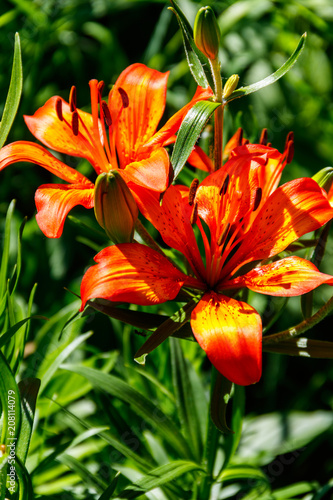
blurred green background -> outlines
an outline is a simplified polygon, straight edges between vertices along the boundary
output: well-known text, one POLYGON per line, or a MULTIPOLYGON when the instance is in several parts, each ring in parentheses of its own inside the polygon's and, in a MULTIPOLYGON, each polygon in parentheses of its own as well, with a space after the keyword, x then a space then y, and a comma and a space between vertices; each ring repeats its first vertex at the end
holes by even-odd
MULTIPOLYGON (((16 140, 34 140, 23 121, 23 114, 31 114, 51 96, 59 95, 67 99, 72 85, 77 86, 78 106, 89 109, 89 79, 96 78, 110 86, 125 67, 135 62, 142 62, 161 71, 170 71, 166 117, 172 114, 190 99, 196 87, 185 60, 181 37, 175 17, 167 8, 169 4, 165 1, 95 0, 14 0, 10 1, 0 0, 0 94, 4 103, 9 84, 15 32, 20 32, 24 77, 23 94, 19 111, 7 143, 16 140)), ((322 168, 333 164, 333 106, 332 99, 333 77, 333 0, 274 1, 268 0, 251 0, 202 2, 178 0, 192 25, 197 9, 208 4, 214 8, 222 32, 220 57, 224 82, 233 73, 240 75, 239 86, 251 84, 276 70, 292 54, 302 33, 308 32, 306 46, 299 60, 289 73, 272 86, 231 103, 226 113, 225 141, 241 125, 250 141, 258 140, 262 127, 268 128, 268 139, 281 151, 287 134, 292 129, 295 134, 295 155, 292 164, 286 167, 283 180, 312 175, 322 168)), ((15 164, 0 174, 0 216, 4 216, 10 201, 15 197, 17 204, 13 225, 17 228, 24 216, 28 217, 23 239, 23 270, 19 290, 22 300, 26 300, 34 282, 38 282, 33 312, 50 317, 74 300, 65 287, 79 293, 80 278, 96 252, 86 244, 81 229, 67 219, 63 236, 58 240, 46 240, 35 222, 34 192, 39 185, 54 180, 48 172, 31 164, 15 164)), ((287 412, 292 409, 311 412, 319 409, 331 412, 333 405, 333 363, 329 360, 314 360, 265 355, 263 377, 259 384, 246 390, 248 414, 262 414, 275 411, 287 412)), ((273 475, 274 485, 283 486, 293 481, 315 479, 323 484, 328 481, 333 469, 333 430, 327 430, 310 444, 281 474, 273 475)), ((93 349, 109 350, 118 349, 129 363, 141 340, 126 330, 126 343, 120 327, 101 315, 95 315, 87 326, 96 332, 89 342, 93 349)), ((291 300, 286 311, 271 331, 276 331, 301 321, 299 299, 291 300)), ((203 353, 192 346, 188 350, 189 360, 202 369, 203 377, 209 379, 209 363, 204 361, 203 353)), ((332 340, 332 319, 328 318, 309 334, 323 340, 332 340)), ((314 295, 317 308, 330 297, 332 289, 323 287, 314 295)), ((94 224, 93 213, 77 207, 71 214, 94 224)), ((323 271, 332 273, 333 247, 330 239, 323 271)), ((85 163, 74 158, 63 156, 64 163, 87 170, 85 163)), ((267 304, 259 301, 257 306, 263 310, 267 304)))

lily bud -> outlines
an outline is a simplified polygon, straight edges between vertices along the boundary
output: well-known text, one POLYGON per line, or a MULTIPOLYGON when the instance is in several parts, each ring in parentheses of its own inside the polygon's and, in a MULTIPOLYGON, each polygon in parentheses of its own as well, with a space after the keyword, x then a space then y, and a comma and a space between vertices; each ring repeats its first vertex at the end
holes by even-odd
POLYGON ((194 28, 194 41, 199 50, 210 59, 215 60, 218 54, 220 38, 220 32, 216 18, 212 9, 208 6, 201 8, 198 12, 195 19, 194 28))
POLYGON ((239 77, 237 74, 233 74, 235 75, 230 76, 225 85, 224 84, 223 94, 223 98, 226 99, 228 98, 237 87, 239 81, 239 77))
POLYGON ((131 192, 121 175, 118 171, 114 170, 107 173, 103 173, 99 175, 96 181, 94 195, 95 200, 94 209, 96 218, 101 227, 103 228, 110 239, 115 243, 122 243, 131 242, 133 239, 135 224, 138 217, 138 208, 131 192))
POLYGON ((333 168, 331 167, 325 167, 319 171, 312 177, 319 185, 321 187, 328 193, 333 183, 333 168))

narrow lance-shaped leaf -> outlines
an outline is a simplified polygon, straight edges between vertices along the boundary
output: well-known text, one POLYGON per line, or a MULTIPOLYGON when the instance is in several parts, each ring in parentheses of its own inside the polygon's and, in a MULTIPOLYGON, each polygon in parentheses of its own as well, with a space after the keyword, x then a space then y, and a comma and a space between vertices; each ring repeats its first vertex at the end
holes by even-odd
POLYGON ((305 32, 301 38, 297 47, 293 53, 287 61, 276 71, 267 77, 255 83, 245 87, 241 87, 236 90, 227 98, 225 102, 229 102, 237 98, 250 94, 259 90, 275 82, 291 69, 296 62, 300 55, 304 47, 307 34, 305 32))
POLYGON ((144 359, 146 356, 148 354, 157 347, 165 340, 183 326, 190 318, 191 313, 195 307, 199 300, 195 298, 178 311, 172 316, 164 321, 147 340, 141 347, 137 352, 134 357, 137 362, 144 364, 144 359))
POLYGON ((20 39, 18 33, 16 33, 15 37, 14 56, 10 84, 8 93, 0 125, 0 148, 4 145, 16 115, 19 104, 22 91, 23 77, 21 55, 20 39))
POLYGON ((275 343, 277 344, 266 345, 262 346, 264 351, 295 356, 316 358, 333 359, 333 342, 314 340, 303 337, 298 337, 300 338, 295 338, 275 343))
POLYGON ((29 448, 33 425, 37 397, 40 385, 40 380, 35 378, 28 378, 20 381, 18 385, 21 397, 21 404, 22 408, 21 419, 21 427, 16 449, 16 453, 23 464, 25 463, 29 448))
POLYGON ((221 103, 206 101, 200 101, 191 108, 186 115, 182 123, 178 133, 171 159, 171 163, 174 170, 174 179, 176 179, 186 162, 193 149, 196 142, 206 123, 212 114, 221 104, 221 103))
POLYGON ((177 403, 178 411, 184 433, 188 440, 195 456, 198 461, 200 461, 202 450, 202 441, 200 432, 199 419, 196 407, 194 394, 195 388, 191 383, 188 368, 187 361, 184 356, 181 344, 178 339, 170 339, 170 346, 172 369, 173 384, 177 403))
POLYGON ((211 397, 210 408, 210 412, 212 421, 219 431, 225 434, 228 434, 233 432, 228 426, 226 420, 226 411, 227 405, 230 399, 233 383, 228 380, 220 373, 216 370, 216 378, 213 391, 211 397))
POLYGON ((185 52, 189 68, 197 84, 206 89, 210 85, 213 89, 212 81, 212 77, 209 73, 207 74, 205 70, 209 70, 210 66, 207 58, 196 46, 193 39, 192 29, 184 14, 175 0, 171 0, 173 7, 168 8, 176 15, 182 34, 185 52))
POLYGON ((141 478, 134 484, 128 486, 120 493, 112 498, 118 498, 133 499, 139 497, 144 493, 168 483, 189 472, 196 470, 203 472, 202 467, 198 464, 188 461, 178 460, 161 466, 153 470, 149 471, 148 475, 141 478))

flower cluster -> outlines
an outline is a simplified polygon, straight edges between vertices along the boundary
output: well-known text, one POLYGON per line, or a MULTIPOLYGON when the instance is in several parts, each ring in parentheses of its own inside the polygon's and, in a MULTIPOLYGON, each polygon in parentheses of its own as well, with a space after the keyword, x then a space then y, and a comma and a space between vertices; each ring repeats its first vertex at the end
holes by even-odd
MULTIPOLYGON (((218 102, 231 96, 239 82, 236 74, 224 94, 217 84, 214 90, 199 86, 192 100, 175 114, 157 131, 165 106, 168 74, 151 69, 142 64, 134 64, 123 71, 109 93, 107 101, 103 99, 104 82, 90 80, 91 114, 78 109, 75 86, 70 92, 69 103, 57 96, 51 98, 32 116, 24 116, 30 132, 47 147, 32 142, 20 141, 5 146, 0 152, 0 170, 16 162, 32 162, 48 170, 67 183, 41 185, 36 192, 37 222, 44 234, 51 239, 61 236, 67 213, 78 204, 90 209, 94 207, 97 220, 113 243, 95 256, 95 264, 84 274, 81 287, 82 310, 94 299, 148 306, 174 300, 193 303, 189 318, 193 336, 222 375, 236 384, 247 385, 259 381, 262 369, 262 321, 259 313, 246 300, 246 290, 268 295, 287 297, 305 294, 322 284, 333 285, 333 277, 320 272, 312 262, 287 252, 292 244, 305 234, 319 229, 333 218, 332 187, 328 193, 312 178, 295 179, 279 186, 283 168, 293 157, 293 135, 289 134, 282 154, 267 143, 265 132, 257 144, 249 144, 238 130, 221 153, 222 127, 220 109, 215 116, 216 125, 214 162, 196 145, 189 156, 188 163, 206 173, 201 183, 196 177, 190 186, 173 183, 173 173, 167 147, 173 144, 184 118, 202 101, 218 102), (97 174, 96 182, 63 163, 46 148, 87 159, 97 174), (183 259, 170 258, 154 241, 138 218, 139 211, 141 220, 147 220, 156 228, 166 247, 180 252, 183 259), (134 241, 135 230, 141 234, 145 243, 134 241)), ((207 57, 212 59, 213 72, 217 70, 218 36, 207 36, 206 23, 212 22, 210 11, 205 8, 203 21, 195 26, 198 45, 207 57)))

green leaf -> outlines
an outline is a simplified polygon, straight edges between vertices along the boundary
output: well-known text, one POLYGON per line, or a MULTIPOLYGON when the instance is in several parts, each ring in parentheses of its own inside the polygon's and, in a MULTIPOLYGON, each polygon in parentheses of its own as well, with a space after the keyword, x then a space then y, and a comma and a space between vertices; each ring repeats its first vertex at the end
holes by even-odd
POLYGON ((19 493, 18 500, 34 500, 34 496, 32 484, 30 474, 17 456, 15 458, 15 470, 17 477, 19 489, 19 493))
POLYGON ((241 87, 234 91, 225 101, 226 103, 231 101, 237 98, 250 94, 259 90, 275 82, 280 79, 283 75, 289 71, 296 62, 300 55, 304 47, 307 34, 308 33, 304 33, 301 38, 295 50, 288 60, 276 71, 272 74, 260 81, 245 87, 241 87))
POLYGON ((25 463, 28 452, 32 431, 37 397, 40 385, 40 380, 35 378, 27 378, 19 381, 18 387, 20 392, 22 409, 21 414, 21 426, 17 444, 16 453, 23 464, 25 463))
POLYGON ((224 445, 224 451, 225 455, 224 459, 223 468, 224 470, 228 465, 235 453, 241 438, 242 430, 242 425, 244 416, 245 408, 245 391, 243 386, 235 385, 234 384, 234 388, 231 401, 231 410, 230 426, 233 432, 225 436, 224 445))
POLYGON ((233 383, 224 377, 221 373, 214 369, 212 373, 216 372, 216 377, 214 387, 211 398, 210 409, 211 418, 215 426, 223 433, 228 434, 233 432, 228 426, 226 420, 226 411, 227 405, 230 399, 233 383))
POLYGON ((266 475, 258 468, 246 465, 237 465, 235 466, 231 466, 226 469, 220 474, 216 480, 218 482, 227 481, 225 480, 232 481, 236 481, 240 479, 256 479, 260 481, 265 482, 269 485, 269 481, 266 475))
POLYGON ((200 134, 206 123, 212 114, 222 104, 209 101, 199 101, 187 113, 180 127, 174 147, 171 159, 171 163, 174 170, 174 179, 176 179, 186 162, 200 134))
MULTIPOLYGON (((278 489, 273 491, 273 498, 275 499, 281 500, 285 499, 288 500, 293 497, 300 495, 304 495, 305 493, 309 493, 315 491, 318 487, 318 483, 314 482, 300 482, 295 484, 278 489)), ((311 495, 311 500, 313 500, 313 498, 311 495)))
POLYGON ((0 273, 0 298, 4 298, 3 297, 7 289, 8 268, 9 254, 10 243, 11 227, 11 223, 16 201, 13 199, 8 208, 6 217, 5 228, 3 238, 4 241, 3 245, 3 249, 1 262, 0 273))
POLYGON ((181 328, 189 320, 191 313, 197 304, 199 300, 195 298, 192 300, 182 308, 177 311, 174 315, 164 321, 146 341, 140 348, 134 356, 135 359, 139 358, 144 357, 161 344, 165 340, 171 335, 181 328))
POLYGON ((85 484, 92 486, 97 492, 101 492, 106 488, 105 482, 101 480, 97 474, 90 472, 88 468, 84 466, 82 462, 75 458, 69 455, 63 454, 57 460, 61 463, 65 465, 69 468, 71 472, 75 472, 83 479, 85 484))
POLYGON ((113 494, 117 486, 120 473, 121 472, 117 472, 111 483, 101 496, 100 496, 98 500, 111 500, 113 494))
POLYGON ((22 91, 23 79, 21 55, 21 51, 19 34, 16 32, 15 37, 14 56, 10 84, 0 126, 0 148, 4 145, 12 125, 18 109, 22 91))
POLYGON ((197 48, 194 42, 192 29, 184 14, 175 0, 171 0, 173 7, 168 8, 176 15, 182 34, 185 52, 189 68, 197 84, 204 88, 211 86, 213 89, 212 82, 212 78, 210 73, 206 74, 205 68, 210 69, 209 61, 205 55, 197 48))
POLYGON ((202 467, 198 464, 189 461, 177 460, 152 470, 145 476, 139 479, 136 483, 126 487, 122 492, 113 497, 114 498, 134 499, 146 492, 170 482, 187 473, 196 470, 203 471, 202 467))
POLYGON ((266 345, 263 346, 263 350, 267 352, 271 352, 280 354, 284 354, 294 356, 317 358, 332 359, 333 357, 333 342, 325 341, 314 340, 303 337, 299 337, 288 340, 281 341, 274 344, 266 345))
POLYGON ((74 339, 70 344, 65 347, 53 361, 43 375, 42 380, 40 391, 42 393, 48 383, 51 379, 54 374, 59 367, 66 359, 69 355, 73 352, 94 333, 90 331, 74 339))
POLYGON ((119 378, 109 374, 103 373, 94 369, 79 365, 62 365, 63 369, 77 373, 89 380, 95 387, 106 392, 130 405, 135 413, 151 424, 180 455, 187 457, 191 455, 188 444, 179 431, 176 425, 150 400, 134 389, 128 384, 119 378))
POLYGON ((10 340, 22 326, 32 319, 46 319, 45 317, 39 316, 30 316, 18 322, 4 333, 1 335, 0 340, 0 348, 1 348, 7 344, 10 340))
POLYGON ((199 462, 202 452, 202 447, 203 445, 200 432, 199 420, 196 409, 194 398, 194 393, 195 389, 192 385, 190 379, 186 360, 184 357, 181 345, 179 339, 170 339, 171 360, 172 368, 173 384, 175 392, 179 417, 181 422, 183 431, 193 451, 195 457, 199 462))

